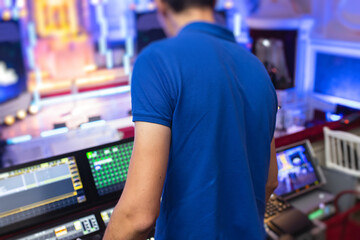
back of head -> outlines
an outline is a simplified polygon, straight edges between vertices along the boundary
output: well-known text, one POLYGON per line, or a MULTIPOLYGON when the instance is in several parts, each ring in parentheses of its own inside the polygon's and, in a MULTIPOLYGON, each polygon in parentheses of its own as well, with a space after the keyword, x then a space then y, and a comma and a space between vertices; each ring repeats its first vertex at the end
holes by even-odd
POLYGON ((171 7, 174 12, 178 13, 183 11, 189 8, 195 7, 204 8, 214 8, 216 3, 216 0, 162 0, 165 2, 171 7))

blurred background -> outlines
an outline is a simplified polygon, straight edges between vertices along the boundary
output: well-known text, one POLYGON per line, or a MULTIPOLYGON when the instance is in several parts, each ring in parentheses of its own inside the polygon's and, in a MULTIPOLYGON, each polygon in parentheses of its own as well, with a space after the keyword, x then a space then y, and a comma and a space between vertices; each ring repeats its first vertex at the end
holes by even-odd
MULTIPOLYGON (((154 1, 148 0, 0 0, 0 124, 1 137, 8 152, 8 157, 2 161, 4 166, 11 165, 112 141, 119 138, 117 129, 132 126, 130 119, 131 111, 129 88, 133 63, 141 50, 152 42, 166 37, 157 20, 154 1)), ((217 2, 216 15, 217 23, 233 31, 240 45, 257 55, 266 67, 277 90, 281 108, 278 115, 276 137, 281 137, 300 132, 317 125, 340 120, 346 115, 360 110, 360 4, 354 0, 221 0, 217 2)))
MULTIPOLYGON (((13 154, 11 162, 21 162, 113 140, 125 120, 131 113, 129 86, 133 64, 141 50, 150 43, 166 37, 157 20, 154 1, 148 0, 0 0, 0 123, 1 139, 11 145, 32 141, 37 147, 29 151, 29 156, 19 158, 13 154), (103 128, 99 133, 87 136, 85 128, 89 122, 103 128), (76 132, 70 137, 77 144, 61 144, 61 138, 70 132, 76 132), (43 146, 40 138, 58 135, 53 140, 56 147, 51 146, 49 138, 43 146), (83 135, 86 141, 76 141, 83 135)), ((216 16, 217 22, 233 31, 240 45, 257 55, 266 67, 277 90, 281 107, 278 116, 276 137, 279 137, 303 130, 319 123, 339 120, 345 115, 360 110, 360 19, 360 4, 354 0, 220 0, 217 5, 216 16)))

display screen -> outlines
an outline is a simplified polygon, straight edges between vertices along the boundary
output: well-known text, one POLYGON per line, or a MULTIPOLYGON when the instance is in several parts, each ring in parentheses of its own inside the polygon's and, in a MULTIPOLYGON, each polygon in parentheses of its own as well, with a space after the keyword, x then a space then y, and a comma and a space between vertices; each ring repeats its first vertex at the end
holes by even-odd
POLYGON ((23 60, 23 56, 22 52, 20 31, 18 22, 14 21, 0 21, 0 104, 14 98, 18 97, 22 92, 26 91, 26 72, 23 60))
POLYGON ((312 186, 317 185, 320 183, 315 170, 311 157, 311 155, 308 151, 306 144, 301 145, 289 148, 276 153, 277 160, 279 172, 278 175, 278 180, 279 184, 275 192, 279 196, 283 196, 288 195, 299 192, 302 190, 310 188, 312 186))
POLYGON ((139 13, 136 15, 137 21, 137 52, 139 53, 147 46, 152 42, 166 38, 166 35, 160 24, 158 20, 157 13, 155 12, 150 12, 146 13, 139 13))
POLYGON ((120 144, 89 152, 88 151, 86 155, 89 162, 96 188, 100 196, 115 192, 123 189, 127 176, 128 169, 131 157, 133 146, 133 141, 121 144, 120 144))
POLYGON ((342 55, 327 53, 317 53, 316 58, 316 66, 314 88, 314 92, 335 97, 351 100, 356 102, 360 102, 360 76, 357 69, 360 69, 360 58, 358 57, 342 56, 342 55))
POLYGON ((23 168, 2 173, 0 173, 0 227, 4 227, 28 219, 62 209, 69 206, 78 204, 86 201, 82 183, 76 162, 74 157, 68 157, 23 168))

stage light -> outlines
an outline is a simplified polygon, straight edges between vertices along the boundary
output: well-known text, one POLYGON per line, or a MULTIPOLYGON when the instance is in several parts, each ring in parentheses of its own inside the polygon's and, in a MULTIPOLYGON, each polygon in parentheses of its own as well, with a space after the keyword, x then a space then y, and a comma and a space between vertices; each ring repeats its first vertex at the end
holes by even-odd
POLYGON ((234 3, 231 1, 227 1, 224 6, 225 6, 226 9, 232 9, 234 7, 234 3))
POLYGON ((343 116, 342 114, 336 114, 329 112, 326 113, 326 118, 328 122, 335 122, 340 120, 344 117, 343 116))
POLYGON ((11 12, 7 10, 6 9, 3 13, 2 18, 4 21, 8 21, 11 20, 11 12))
POLYGON ((150 2, 149 4, 148 2, 148 10, 154 10, 156 7, 155 3, 150 2))
POLYGON ((69 130, 67 127, 62 127, 64 128, 60 128, 52 130, 41 132, 42 133, 40 134, 42 138, 43 136, 43 138, 57 135, 64 134, 70 131, 69 130))
POLYGON ((18 0, 16 3, 17 7, 20 8, 24 8, 25 6, 25 0, 18 0))
POLYGON ((18 110, 16 114, 17 118, 20 120, 22 120, 26 118, 27 114, 28 113, 24 110, 18 110))
POLYGON ((271 42, 267 39, 264 39, 262 42, 262 44, 266 47, 270 47, 271 46, 271 42))
POLYGON ((84 71, 87 72, 92 72, 97 70, 97 66, 95 65, 88 65, 84 67, 84 71))
POLYGON ((17 144, 29 141, 33 138, 32 137, 31 135, 23 135, 25 136, 14 137, 16 138, 7 139, 7 144, 17 144))
POLYGON ((95 127, 104 126, 106 125, 106 121, 104 120, 98 120, 100 121, 95 121, 81 124, 80 127, 82 129, 87 129, 95 127))
POLYGON ((40 108, 36 105, 31 105, 29 108, 29 112, 30 114, 34 114, 38 113, 39 109, 40 108))
POLYGON ((27 16, 28 14, 26 9, 21 9, 19 13, 19 17, 22 18, 28 17, 27 16))
POLYGON ((10 115, 9 115, 5 117, 4 122, 6 125, 10 126, 14 124, 15 122, 15 117, 10 115))

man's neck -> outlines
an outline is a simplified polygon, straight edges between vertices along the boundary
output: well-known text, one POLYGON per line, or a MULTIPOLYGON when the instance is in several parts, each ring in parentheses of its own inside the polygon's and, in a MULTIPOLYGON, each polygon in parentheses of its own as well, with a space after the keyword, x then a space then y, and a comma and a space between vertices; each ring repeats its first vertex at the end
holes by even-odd
POLYGON ((190 8, 178 14, 174 13, 172 16, 170 22, 172 30, 171 36, 172 35, 177 35, 180 30, 187 25, 193 22, 204 22, 215 23, 215 21, 213 9, 209 8, 190 8))

